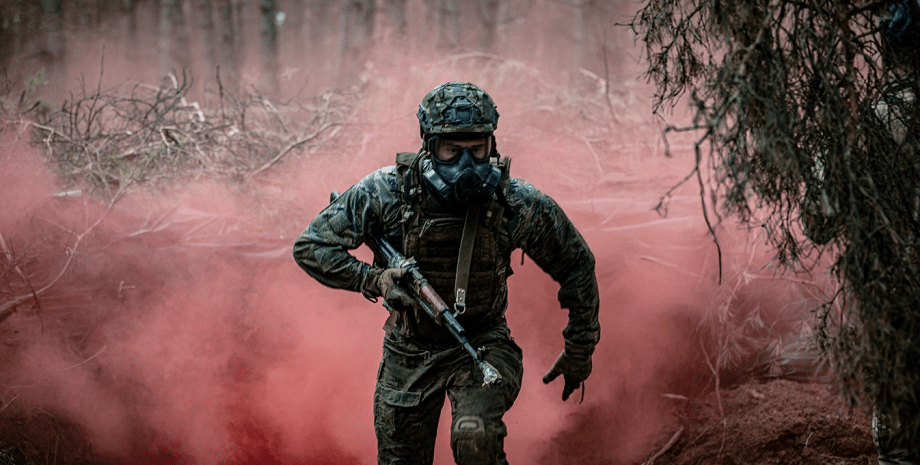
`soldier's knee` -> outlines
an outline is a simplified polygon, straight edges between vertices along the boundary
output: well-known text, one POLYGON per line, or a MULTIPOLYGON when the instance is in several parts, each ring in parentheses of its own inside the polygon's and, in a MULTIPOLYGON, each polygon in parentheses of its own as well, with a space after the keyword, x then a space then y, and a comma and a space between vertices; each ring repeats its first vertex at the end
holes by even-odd
POLYGON ((872 418, 873 441, 877 449, 879 458, 878 463, 881 465, 916 465, 920 464, 920 460, 910 447, 895 445, 892 436, 894 430, 900 430, 901 425, 892 421, 890 417, 874 410, 872 418))
POLYGON ((488 433, 481 417, 477 416, 462 416, 455 421, 451 433, 451 444, 455 461, 459 465, 492 465, 496 459, 496 455, 501 449, 497 435, 488 433))

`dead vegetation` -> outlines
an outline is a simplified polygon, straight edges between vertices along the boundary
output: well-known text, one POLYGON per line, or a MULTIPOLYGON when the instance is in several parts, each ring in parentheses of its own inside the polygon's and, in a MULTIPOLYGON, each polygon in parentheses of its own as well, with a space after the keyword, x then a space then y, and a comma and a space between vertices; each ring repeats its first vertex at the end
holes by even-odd
POLYGON ((828 304, 817 310, 819 341, 851 402, 867 402, 903 424, 907 440, 916 445, 920 436, 920 418, 915 413, 920 402, 915 388, 920 382, 920 315, 916 310, 920 304, 920 218, 917 205, 920 188, 920 163, 916 163, 920 119, 912 99, 920 89, 916 51, 898 51, 880 39, 890 1, 780 1, 724 2, 713 0, 649 0, 635 16, 632 27, 647 48, 648 76, 657 87, 657 111, 663 111, 685 101, 693 112, 692 124, 669 127, 665 133, 695 133, 695 166, 684 181, 695 180, 700 189, 707 221, 712 228, 725 213, 762 232, 774 249, 776 263, 787 270, 814 271, 824 253, 832 256, 839 287, 826 296, 828 304))
MULTIPOLYGON (((277 102, 256 94, 234 95, 221 86, 207 104, 191 101, 185 97, 190 81, 171 75, 158 86, 142 83, 127 83, 111 89, 88 89, 84 86, 57 110, 35 96, 43 83, 40 79, 31 81, 21 90, 6 80, 0 89, 6 93, 0 104, 3 128, 33 127, 32 140, 43 149, 47 162, 56 167, 62 190, 58 195, 85 194, 102 200, 109 208, 133 186, 143 183, 166 185, 181 178, 213 177, 243 181, 267 170, 292 152, 312 152, 327 142, 354 117, 360 96, 331 91, 295 102, 277 102)), ((50 289, 67 271, 83 238, 100 222, 101 218, 79 231, 68 231, 72 238, 66 247, 67 259, 45 283, 32 283, 29 272, 23 272, 23 258, 0 234, 0 250, 7 259, 0 278, 4 284, 0 306, 0 322, 7 318, 17 307, 50 289)))
POLYGON ((359 97, 331 90, 316 96, 282 103, 254 93, 237 95, 221 86, 201 102, 190 101, 186 96, 191 82, 184 76, 171 75, 159 85, 143 83, 126 83, 111 89, 83 87, 78 95, 74 95, 57 110, 34 123, 36 142, 41 144, 49 161, 57 166, 65 189, 85 189, 102 198, 111 205, 131 187, 139 183, 168 182, 181 178, 205 176, 240 180, 257 175, 277 163, 292 152, 312 152, 327 142, 354 117, 359 97))
MULTIPOLYGON (((330 91, 284 103, 251 93, 237 94, 221 87, 193 102, 185 96, 190 83, 182 77, 170 76, 158 85, 127 82, 113 88, 82 88, 57 108, 39 97, 43 80, 38 78, 21 87, 4 80, 0 86, 0 133, 7 141, 30 140, 56 173, 61 196, 80 196, 85 200, 81 219, 56 218, 54 212, 6 224, 10 228, 0 231, 0 322, 4 323, 2 358, 11 362, 24 349, 40 342, 29 337, 56 339, 75 360, 93 360, 85 344, 86 330, 99 318, 113 317, 96 312, 74 315, 49 303, 48 296, 74 290, 73 273, 81 261, 100 254, 98 227, 109 209, 133 189, 144 186, 163 190, 185 179, 208 178, 243 183, 285 163, 286 158, 312 153, 332 140, 355 116, 361 96, 330 91), (15 325, 6 320, 17 311, 22 318, 15 325), (34 323, 36 332, 22 332, 23 325, 31 329, 34 323)), ((20 400, 19 393, 31 387, 3 384, 0 396, 0 462, 7 463, 100 463, 81 429, 69 420, 67 413, 36 407, 20 400)), ((8 363, 0 371, 16 369, 8 363)))
MULTIPOLYGON (((22 97, 18 108, 9 112, 10 117, 31 127, 30 134, 60 175, 63 192, 79 190, 112 205, 142 183, 164 186, 184 178, 211 177, 244 181, 282 164, 285 158, 320 149, 355 118, 362 96, 331 91, 295 102, 276 102, 254 94, 234 95, 221 89, 195 102, 186 97, 187 82, 172 76, 158 86, 140 83, 126 83, 114 89, 83 89, 57 110, 22 97)), ((522 112, 537 111, 552 115, 557 124, 550 129, 584 142, 594 155, 601 175, 608 164, 605 151, 591 148, 596 144, 611 144, 611 139, 625 137, 613 130, 646 123, 630 119, 631 107, 639 95, 628 87, 614 88, 602 77, 585 72, 574 89, 552 83, 521 62, 484 54, 465 54, 448 58, 436 66, 467 66, 484 72, 484 86, 518 85, 522 73, 533 78, 526 81, 537 98, 527 103, 522 112)), ((712 312, 699 324, 700 345, 717 383, 728 373, 750 370, 751 357, 765 347, 776 348, 780 343, 759 311, 739 311, 744 302, 740 292, 758 278, 750 258, 730 269, 723 292, 713 296, 712 312)), ((14 250, 8 250, 9 267, 2 280, 11 285, 3 289, 0 309, 12 311, 16 306, 34 301, 38 306, 42 290, 56 284, 54 279, 33 283, 23 278, 32 274, 12 264, 29 265, 29 260, 14 250)), ((91 233, 93 224, 90 220, 83 231, 66 231, 68 256, 75 257, 84 235, 91 233)), ((71 430, 61 429, 56 441, 75 441, 79 436, 71 430)), ((53 270, 63 276, 70 265, 69 259, 53 270)), ((616 145, 606 152, 623 153, 616 145)), ((8 398, 10 404, 16 406, 15 396, 8 398)), ((36 446, 45 455, 49 449, 36 446)), ((622 143, 636 143, 618 139, 622 143)))

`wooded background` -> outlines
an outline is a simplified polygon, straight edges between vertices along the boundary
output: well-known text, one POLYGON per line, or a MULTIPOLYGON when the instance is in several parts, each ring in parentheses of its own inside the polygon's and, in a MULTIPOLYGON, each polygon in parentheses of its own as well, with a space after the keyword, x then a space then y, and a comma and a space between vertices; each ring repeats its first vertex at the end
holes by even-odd
POLYGON ((376 66, 401 66, 446 55, 462 53, 484 53, 527 62, 566 82, 578 69, 612 80, 635 80, 637 60, 630 29, 614 25, 627 22, 637 7, 627 0, 343 0, 71 0, 5 0, 0 3, 0 66, 8 79, 17 82, 63 82, 66 89, 83 80, 95 84, 99 74, 105 74, 105 83, 116 83, 128 79, 155 83, 169 73, 193 79, 193 92, 216 82, 283 97, 305 91, 311 95, 332 87, 344 88, 361 82, 363 71, 376 66))

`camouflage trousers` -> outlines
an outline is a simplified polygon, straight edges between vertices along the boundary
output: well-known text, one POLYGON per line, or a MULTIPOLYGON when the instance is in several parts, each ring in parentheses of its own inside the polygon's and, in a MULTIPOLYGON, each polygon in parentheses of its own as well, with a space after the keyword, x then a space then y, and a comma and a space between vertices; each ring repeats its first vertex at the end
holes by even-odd
POLYGON ((507 465, 503 444, 507 430, 501 418, 510 409, 520 390, 523 368, 521 350, 511 338, 506 326, 483 337, 472 338, 473 347, 483 347, 482 358, 494 366, 502 376, 502 386, 483 387, 483 374, 462 347, 435 349, 389 336, 385 339, 374 399, 375 430, 378 442, 378 464, 432 465, 439 419, 445 396, 450 400, 452 419, 450 443, 456 463, 462 465, 507 465))
POLYGON ((894 424, 888 416, 880 414, 874 410, 872 418, 873 440, 879 454, 879 459, 878 463, 881 465, 920 465, 920 460, 914 447, 910 447, 896 446, 892 444, 891 437, 892 430, 898 428, 899 424, 894 424))

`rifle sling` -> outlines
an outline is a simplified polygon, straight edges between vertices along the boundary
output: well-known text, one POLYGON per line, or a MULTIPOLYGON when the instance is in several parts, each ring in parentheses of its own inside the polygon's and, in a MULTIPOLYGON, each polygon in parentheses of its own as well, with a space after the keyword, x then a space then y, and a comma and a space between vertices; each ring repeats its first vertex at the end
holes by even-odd
POLYGON ((455 282, 455 299, 454 308, 455 314, 464 314, 466 307, 466 298, 472 254, 478 227, 480 207, 475 204, 471 204, 467 210, 461 240, 458 258, 455 282))

